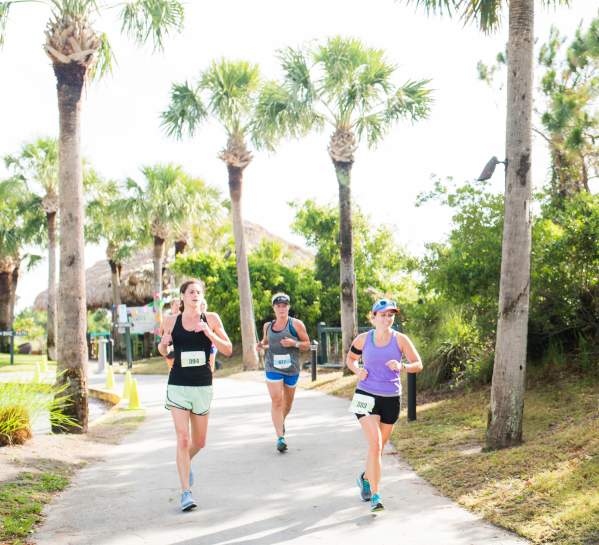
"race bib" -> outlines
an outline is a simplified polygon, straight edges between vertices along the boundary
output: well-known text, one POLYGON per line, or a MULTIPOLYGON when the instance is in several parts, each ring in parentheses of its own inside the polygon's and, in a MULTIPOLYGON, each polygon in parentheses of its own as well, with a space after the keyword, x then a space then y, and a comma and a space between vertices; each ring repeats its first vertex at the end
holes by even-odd
POLYGON ((201 366, 206 364, 206 356, 204 351, 188 351, 181 353, 181 367, 194 367, 201 366))
POLYGON ((371 413, 374 407, 375 401, 374 397, 358 393, 355 393, 349 408, 349 412, 356 414, 360 414, 365 415, 371 413))
POLYGON ((291 356, 288 354, 284 355, 273 355, 273 366, 277 369, 286 369, 292 365, 291 356))

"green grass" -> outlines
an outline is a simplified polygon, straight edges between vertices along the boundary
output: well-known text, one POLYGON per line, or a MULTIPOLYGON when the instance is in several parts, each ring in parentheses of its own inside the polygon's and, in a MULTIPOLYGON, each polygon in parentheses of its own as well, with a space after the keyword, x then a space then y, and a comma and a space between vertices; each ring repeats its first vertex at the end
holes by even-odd
MULTIPOLYGON (((553 368, 545 373, 545 382, 535 379, 526 392, 523 428, 524 442, 521 446, 494 452, 483 452, 489 394, 488 388, 465 392, 453 392, 451 396, 418 405, 418 422, 407 423, 404 410, 391 438, 402 457, 424 478, 446 495, 495 524, 513 530, 536 544, 551 545, 591 545, 599 542, 599 379, 562 373, 553 368), (546 375, 553 375, 548 383, 546 375)), ((309 387, 350 398, 353 389, 352 380, 337 373, 335 378, 323 376, 309 387)))
POLYGON ((40 473, 21 472, 12 482, 0 483, 0 519, 2 523, 0 527, 0 542, 15 545, 22 543, 32 533, 34 525, 42 520, 41 514, 44 504, 48 503, 54 494, 64 489, 69 484, 70 469, 57 465, 53 470, 40 473))
MULTIPOLYGON (((45 356, 37 355, 21 355, 15 354, 14 359, 14 364, 10 366, 10 358, 9 354, 0 353, 0 373, 8 373, 29 372, 33 373, 36 363, 40 363, 45 356)), ((48 364, 48 373, 55 373, 56 369, 56 364, 53 362, 48 364)))

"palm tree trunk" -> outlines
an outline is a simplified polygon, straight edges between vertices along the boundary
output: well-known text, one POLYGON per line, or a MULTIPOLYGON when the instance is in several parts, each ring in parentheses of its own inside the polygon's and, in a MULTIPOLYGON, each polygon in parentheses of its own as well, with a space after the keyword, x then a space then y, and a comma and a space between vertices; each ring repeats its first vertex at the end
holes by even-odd
MULTIPOLYGON (((340 238, 340 275, 341 309, 342 351, 342 362, 344 362, 353 340, 357 334, 356 297, 353 244, 351 197, 351 173, 352 163, 333 161, 338 182, 339 190, 340 238)), ((350 374, 349 368, 344 367, 344 374, 350 374)))
POLYGON ((510 0, 509 5, 509 23, 506 146, 508 163, 506 176, 504 230, 503 234, 498 323, 490 407, 486 440, 487 449, 498 449, 520 444, 522 440, 522 424, 524 404, 530 277, 531 231, 531 125, 533 84, 534 0, 510 0))
POLYGON ((20 268, 20 258, 16 264, 12 272, 11 290, 9 300, 9 319, 11 324, 13 324, 15 317, 16 295, 17 288, 20 268))
POLYGON ((111 271, 112 306, 112 322, 113 326, 112 333, 114 344, 114 351, 120 354, 122 345, 121 340, 121 335, 119 334, 117 325, 118 319, 117 313, 118 311, 118 307, 121 303, 120 289, 121 269, 121 265, 110 259, 108 261, 111 271))
POLYGON ((187 241, 182 239, 183 240, 179 240, 175 241, 175 257, 176 257, 184 252, 187 245, 187 241))
POLYGON ((159 304, 162 298, 162 294, 163 288, 162 284, 163 266, 163 261, 165 242, 163 238, 154 235, 153 256, 153 289, 154 311, 157 316, 158 323, 160 322, 161 310, 159 304))
MULTIPOLYGON (((86 68, 72 62, 67 64, 53 64, 57 80, 59 119, 59 209, 60 231, 59 243, 60 249, 60 266, 58 296, 58 329, 61 333, 61 341, 58 346, 57 384, 66 386, 64 393, 70 397, 70 403, 63 411, 76 421, 80 427, 70 426, 64 431, 82 433, 88 432, 88 414, 86 366, 87 362, 85 273, 84 266, 84 219, 82 173, 82 163, 80 153, 80 120, 81 98, 86 68)), ((55 428, 56 433, 64 430, 55 428)))
MULTIPOLYGON (((14 272, 14 261, 11 257, 4 259, 0 259, 0 331, 7 331, 12 329, 12 306, 13 294, 16 290, 13 288, 14 272)), ((10 337, 0 336, 0 352, 8 352, 10 344, 10 337)))
POLYGON ((48 293, 47 316, 47 349, 48 359, 55 360, 57 356, 56 349, 56 339, 57 341, 56 328, 57 324, 56 317, 56 221, 56 212, 47 213, 48 237, 49 242, 48 247, 48 293))
POLYGON ((243 365, 245 370, 253 370, 258 369, 259 362, 255 347, 256 335, 248 264, 243 226, 242 209, 241 205, 242 195, 243 169, 231 165, 227 165, 229 177, 229 187, 232 206, 232 215, 236 257, 236 262, 240 308, 240 320, 243 356, 243 365))

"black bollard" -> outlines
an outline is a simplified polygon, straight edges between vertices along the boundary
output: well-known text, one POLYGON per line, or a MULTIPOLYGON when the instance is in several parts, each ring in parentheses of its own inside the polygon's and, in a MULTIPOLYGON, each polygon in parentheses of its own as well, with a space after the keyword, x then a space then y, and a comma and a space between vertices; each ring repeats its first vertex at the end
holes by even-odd
POLYGON ((416 421, 416 373, 408 373, 408 406, 407 417, 408 421, 416 421))
POLYGON ((13 329, 10 333, 10 365, 14 365, 14 346, 15 332, 13 329))
POLYGON ((317 370, 318 348, 318 341, 314 340, 313 341, 310 348, 311 348, 311 381, 316 381, 317 377, 317 370))

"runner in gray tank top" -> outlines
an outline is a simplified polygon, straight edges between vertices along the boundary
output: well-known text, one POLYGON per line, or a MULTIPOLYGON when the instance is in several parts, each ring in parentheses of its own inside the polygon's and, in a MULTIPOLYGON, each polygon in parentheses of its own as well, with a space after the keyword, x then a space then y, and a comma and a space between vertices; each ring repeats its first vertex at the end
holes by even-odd
POLYGON ((263 339, 257 345, 257 350, 265 350, 265 371, 267 387, 272 401, 271 410, 272 421, 277 439, 276 449, 281 453, 287 451, 287 444, 285 438, 285 419, 290 412, 301 367, 300 358, 300 350, 309 350, 310 342, 306 329, 302 321, 289 316, 290 304, 289 296, 283 293, 276 293, 271 300, 276 319, 263 325, 263 339))
POLYGON ((394 318, 398 311, 396 303, 389 299, 381 299, 372 306, 371 319, 374 329, 359 335, 353 342, 347 356, 346 366, 360 378, 349 410, 356 414, 368 443, 368 452, 365 471, 357 478, 362 500, 371 502, 371 511, 378 512, 384 510, 379 491, 379 484, 381 479, 382 453, 386 443, 399 416, 401 388, 400 375, 402 370, 412 373, 419 373, 423 367, 419 354, 408 337, 392 329, 394 318), (358 364, 361 357, 364 364, 361 368, 358 364), (402 362, 404 354, 409 363, 402 362))

